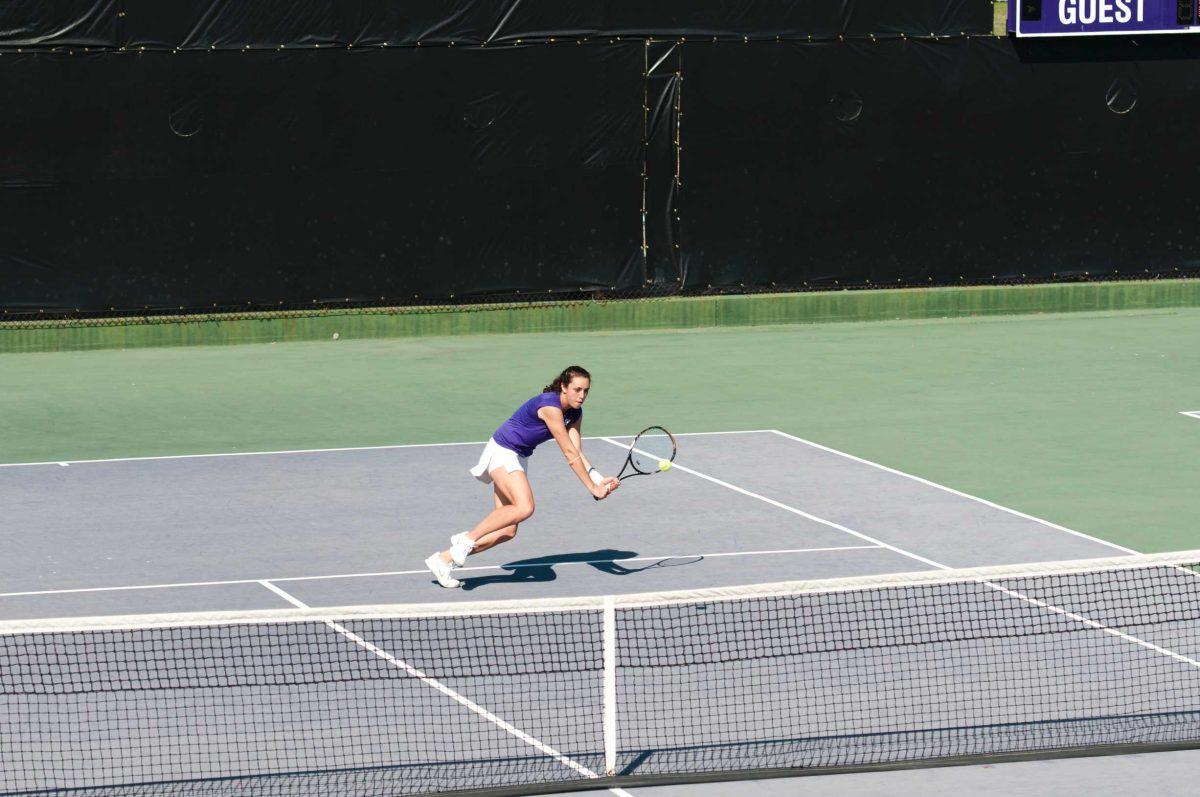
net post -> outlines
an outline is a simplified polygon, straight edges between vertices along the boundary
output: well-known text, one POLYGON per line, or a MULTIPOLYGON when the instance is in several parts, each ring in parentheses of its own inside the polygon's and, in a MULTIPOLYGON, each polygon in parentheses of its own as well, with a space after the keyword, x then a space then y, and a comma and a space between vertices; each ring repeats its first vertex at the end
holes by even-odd
POLYGON ((604 600, 603 615, 603 639, 604 673, 603 684, 604 696, 603 727, 605 754, 605 774, 613 777, 616 773, 616 650, 615 605, 614 596, 606 596, 604 600))

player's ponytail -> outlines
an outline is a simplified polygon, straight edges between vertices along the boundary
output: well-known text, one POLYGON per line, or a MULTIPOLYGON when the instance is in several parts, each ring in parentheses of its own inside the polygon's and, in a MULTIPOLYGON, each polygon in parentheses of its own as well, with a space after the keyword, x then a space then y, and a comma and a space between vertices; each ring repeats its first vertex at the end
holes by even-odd
POLYGON ((580 365, 571 365, 560 373, 550 384, 544 387, 543 392, 549 392, 558 393, 576 377, 591 378, 590 373, 580 365))

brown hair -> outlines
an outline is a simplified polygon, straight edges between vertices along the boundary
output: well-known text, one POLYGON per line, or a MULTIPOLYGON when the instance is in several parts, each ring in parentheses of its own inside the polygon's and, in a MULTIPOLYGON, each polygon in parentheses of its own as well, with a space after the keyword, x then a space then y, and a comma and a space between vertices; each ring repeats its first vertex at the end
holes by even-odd
POLYGON ((576 377, 583 377, 590 380, 591 376, 589 372, 581 366, 577 365, 572 365, 565 369, 548 385, 544 387, 543 392, 551 392, 558 393, 576 377))

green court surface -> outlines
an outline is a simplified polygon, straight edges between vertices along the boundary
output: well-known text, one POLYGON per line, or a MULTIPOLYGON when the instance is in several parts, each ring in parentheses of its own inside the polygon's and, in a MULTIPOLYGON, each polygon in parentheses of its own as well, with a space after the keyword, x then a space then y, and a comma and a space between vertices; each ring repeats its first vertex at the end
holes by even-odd
MULTIPOLYGON (((776 428, 1143 551, 1195 548, 1200 540, 1200 420, 1179 413, 1200 408, 1200 308, 1174 308, 1109 312, 688 329, 328 340, 253 344, 0 355, 0 463, 484 440, 512 409, 570 363, 581 363, 595 375, 584 434, 628 434, 653 423, 681 432, 776 428)), ((761 468, 791 468, 787 461, 763 461, 761 468)))

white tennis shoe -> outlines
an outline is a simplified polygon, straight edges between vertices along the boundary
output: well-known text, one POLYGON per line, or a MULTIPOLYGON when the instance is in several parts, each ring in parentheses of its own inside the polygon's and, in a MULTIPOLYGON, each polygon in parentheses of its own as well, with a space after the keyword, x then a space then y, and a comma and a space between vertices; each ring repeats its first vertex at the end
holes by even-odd
POLYGON ((442 560, 439 552, 436 552, 428 558, 424 562, 442 587, 447 588, 457 588, 461 586, 461 582, 452 576, 452 566, 446 563, 442 560))
POLYGON ((466 532, 453 535, 450 539, 451 544, 449 550, 450 555, 454 564, 460 567, 464 565, 468 556, 475 546, 475 542, 468 537, 466 532))

